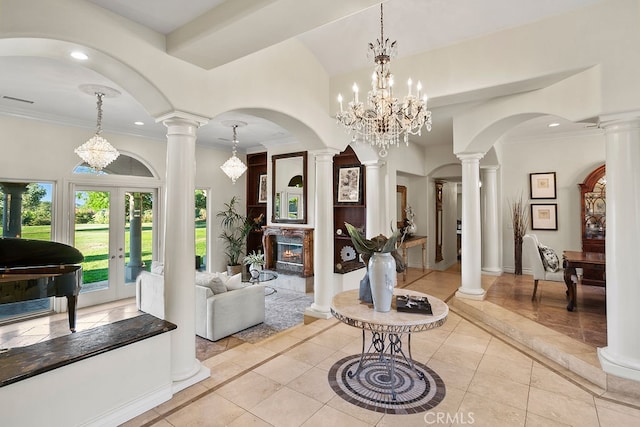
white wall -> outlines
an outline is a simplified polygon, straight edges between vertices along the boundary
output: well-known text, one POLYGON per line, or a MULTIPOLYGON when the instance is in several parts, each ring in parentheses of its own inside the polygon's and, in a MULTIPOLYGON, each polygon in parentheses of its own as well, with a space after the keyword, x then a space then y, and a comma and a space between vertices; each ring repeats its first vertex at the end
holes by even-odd
MULTIPOLYGON (((513 246, 513 232, 511 221, 509 201, 522 195, 523 203, 556 203, 558 215, 558 231, 539 230, 529 231, 537 235, 541 243, 551 247, 560 254, 564 250, 581 250, 581 221, 579 184, 594 169, 605 162, 605 149, 604 136, 599 133, 588 136, 570 136, 560 139, 510 142, 506 141, 501 142, 502 155, 501 176, 502 199, 500 203, 503 214, 503 271, 512 272, 514 267, 513 246), (556 172, 557 199, 529 200, 529 173, 556 172)), ((523 264, 523 268, 527 269, 529 265, 523 264)))

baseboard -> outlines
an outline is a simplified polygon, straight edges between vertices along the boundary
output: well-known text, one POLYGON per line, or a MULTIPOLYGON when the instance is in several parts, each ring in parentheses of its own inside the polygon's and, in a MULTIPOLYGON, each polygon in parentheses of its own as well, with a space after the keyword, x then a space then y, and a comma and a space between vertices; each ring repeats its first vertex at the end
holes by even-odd
POLYGON ((171 399, 173 395, 171 383, 147 395, 128 403, 105 414, 102 414, 99 418, 90 421, 82 425, 96 427, 109 427, 122 424, 142 414, 171 399))

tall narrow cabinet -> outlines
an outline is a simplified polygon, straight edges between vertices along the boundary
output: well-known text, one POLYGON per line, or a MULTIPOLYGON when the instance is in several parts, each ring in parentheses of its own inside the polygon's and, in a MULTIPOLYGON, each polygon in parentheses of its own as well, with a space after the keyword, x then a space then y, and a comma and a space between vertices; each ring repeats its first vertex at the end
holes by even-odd
MULTIPOLYGON (((606 221, 606 175, 605 164, 592 171, 579 186, 581 195, 582 250, 585 252, 592 252, 605 253, 606 221)), ((584 268, 583 273, 582 283, 588 285, 604 285, 606 278, 603 270, 584 268)))
POLYGON ((344 224, 347 222, 358 228, 365 229, 366 219, 366 199, 365 195, 366 185, 365 167, 360 162, 352 148, 348 146, 343 152, 335 156, 333 164, 334 172, 333 182, 334 202, 334 272, 343 274, 364 267, 351 241, 344 224))
MULTIPOLYGON (((266 225, 267 205, 267 199, 268 195, 266 191, 267 175, 267 152, 247 154, 247 157, 246 198, 246 207, 247 217, 258 221, 261 226, 266 225), (258 220, 261 214, 262 218, 258 220)), ((262 229, 258 227, 251 232, 247 238, 247 253, 262 251, 264 253, 262 245, 262 229)))

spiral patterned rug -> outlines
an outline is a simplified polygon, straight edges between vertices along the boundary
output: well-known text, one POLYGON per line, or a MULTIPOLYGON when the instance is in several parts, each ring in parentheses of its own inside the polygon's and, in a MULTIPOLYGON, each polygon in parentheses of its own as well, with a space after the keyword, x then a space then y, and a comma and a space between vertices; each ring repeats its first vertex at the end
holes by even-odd
POLYGON ((348 372, 355 372, 360 362, 360 355, 351 355, 340 360, 331 367, 328 376, 330 386, 340 397, 357 406, 377 412, 389 414, 408 414, 424 412, 435 407, 444 399, 446 392, 444 383, 438 374, 425 365, 414 361, 415 370, 425 376, 422 380, 400 357, 396 358, 394 379, 390 379, 389 371, 382 362, 374 362, 368 361, 358 375, 351 377, 348 372), (395 390, 395 400, 389 388, 392 383, 395 390))

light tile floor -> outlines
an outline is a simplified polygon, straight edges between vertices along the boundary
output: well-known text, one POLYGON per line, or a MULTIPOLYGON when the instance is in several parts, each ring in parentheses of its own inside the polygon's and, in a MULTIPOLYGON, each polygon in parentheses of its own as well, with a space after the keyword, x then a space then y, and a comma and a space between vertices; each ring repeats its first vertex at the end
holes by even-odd
MULTIPOLYGON (((326 426, 426 426, 430 425, 519 426, 640 426, 640 402, 633 399, 619 400, 604 396, 594 387, 586 387, 562 369, 490 332, 453 310, 443 327, 412 336, 413 355, 416 360, 427 365, 442 377, 446 386, 446 395, 443 401, 430 412, 411 415, 386 415, 354 406, 335 394, 328 384, 327 375, 332 365, 345 356, 359 353, 361 332, 334 319, 318 320, 293 328, 257 344, 242 343, 203 361, 211 370, 211 377, 178 393, 169 401, 127 422, 124 426, 326 426)), ((447 300, 459 286, 459 270, 432 272, 423 277, 419 270, 410 271, 406 286, 447 300)), ((116 304, 107 307, 107 315, 104 307, 79 310, 79 326, 97 325, 124 316, 135 315, 135 306, 116 304)), ((6 325, 0 328, 0 336, 12 335, 15 341, 30 331, 35 335, 45 335, 47 326, 36 326, 35 319, 27 326, 6 325)), ((483 286, 490 286, 494 279, 483 277, 483 286)))

